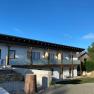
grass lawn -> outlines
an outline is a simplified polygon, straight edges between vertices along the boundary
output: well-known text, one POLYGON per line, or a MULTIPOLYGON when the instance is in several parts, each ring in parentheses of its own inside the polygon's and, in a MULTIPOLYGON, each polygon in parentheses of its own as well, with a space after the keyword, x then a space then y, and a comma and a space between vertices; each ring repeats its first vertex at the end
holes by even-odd
POLYGON ((94 78, 84 77, 85 78, 80 78, 71 80, 67 80, 58 82, 55 84, 77 84, 90 83, 94 83, 94 78))
POLYGON ((80 78, 79 81, 80 79, 80 83, 94 83, 94 78, 86 77, 84 78, 80 78))

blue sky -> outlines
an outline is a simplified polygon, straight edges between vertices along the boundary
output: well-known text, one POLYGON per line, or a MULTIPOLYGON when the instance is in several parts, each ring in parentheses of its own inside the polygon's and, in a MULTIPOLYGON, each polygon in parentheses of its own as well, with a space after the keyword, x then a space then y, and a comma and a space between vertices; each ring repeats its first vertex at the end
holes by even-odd
POLYGON ((29 38, 46 41, 51 42, 58 43, 66 45, 75 46, 79 47, 86 48, 94 41, 94 0, 0 0, 0 33, 9 34, 24 37, 29 38))

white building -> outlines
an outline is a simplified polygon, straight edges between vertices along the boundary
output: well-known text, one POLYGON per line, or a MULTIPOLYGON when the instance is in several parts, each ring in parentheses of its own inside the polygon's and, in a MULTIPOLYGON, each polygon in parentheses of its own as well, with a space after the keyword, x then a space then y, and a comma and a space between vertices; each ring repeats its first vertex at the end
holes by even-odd
MULTIPOLYGON (((63 79, 71 77, 77 76, 77 65, 81 64, 77 57, 77 53, 78 54, 84 50, 85 49, 75 47, 67 46, 59 44, 52 43, 40 41, 29 39, 13 36, 0 34, 0 64, 2 65, 6 65, 8 64, 12 66, 12 67, 16 67, 18 72, 21 72, 23 75, 27 73, 25 72, 29 70, 33 72, 32 73, 36 74, 38 79, 41 77, 49 76, 54 79, 63 79)), ((40 83, 43 81, 39 82, 40 83)))

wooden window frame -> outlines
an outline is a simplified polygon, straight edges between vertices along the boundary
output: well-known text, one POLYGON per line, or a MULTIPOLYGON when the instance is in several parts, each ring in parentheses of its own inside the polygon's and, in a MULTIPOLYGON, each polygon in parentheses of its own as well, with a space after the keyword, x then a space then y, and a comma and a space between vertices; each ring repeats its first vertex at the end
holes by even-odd
POLYGON ((9 59, 15 59, 16 51, 14 50, 9 50, 9 59), (13 51, 14 52, 14 56, 12 57, 10 57, 10 51, 13 51))
POLYGON ((1 48, 0 50, 0 60, 1 58, 1 48))
POLYGON ((41 53, 40 52, 36 52, 32 51, 32 60, 40 60, 41 58, 41 53))
POLYGON ((49 56, 50 60, 55 60, 55 53, 49 53, 49 56))

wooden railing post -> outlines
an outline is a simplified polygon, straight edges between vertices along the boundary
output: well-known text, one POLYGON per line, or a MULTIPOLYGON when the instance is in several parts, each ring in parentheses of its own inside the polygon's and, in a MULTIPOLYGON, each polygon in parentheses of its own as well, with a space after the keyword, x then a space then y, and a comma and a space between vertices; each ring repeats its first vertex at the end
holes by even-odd
POLYGON ((32 47, 28 47, 27 53, 27 57, 30 61, 30 65, 34 64, 33 63, 32 56, 32 47))
POLYGON ((50 64, 50 50, 48 48, 48 64, 50 64))
POLYGON ((37 87, 36 84, 36 75, 32 74, 26 74, 25 79, 25 84, 24 88, 25 94, 35 94, 37 88, 35 87, 37 87))
POLYGON ((8 46, 8 53, 6 58, 7 60, 6 65, 9 65, 9 61, 10 57, 9 54, 10 56, 9 52, 10 50, 10 46, 8 46))

